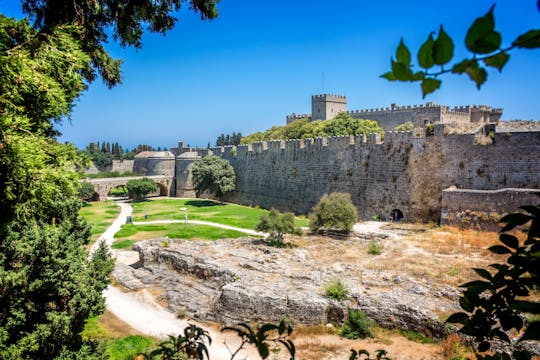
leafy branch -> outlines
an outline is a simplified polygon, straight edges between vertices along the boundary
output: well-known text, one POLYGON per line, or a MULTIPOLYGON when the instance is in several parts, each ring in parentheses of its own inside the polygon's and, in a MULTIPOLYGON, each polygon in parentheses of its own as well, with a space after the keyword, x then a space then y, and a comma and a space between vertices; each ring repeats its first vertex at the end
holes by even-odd
POLYGON ((497 271, 493 273, 484 269, 474 269, 482 279, 474 281, 461 285, 465 290, 460 300, 460 305, 464 311, 451 315, 446 321, 450 323, 458 323, 462 325, 460 332, 474 338, 478 343, 478 351, 482 353, 492 350, 494 339, 505 344, 506 350, 496 350, 494 355, 485 355, 477 354, 477 359, 531 359, 531 355, 528 351, 519 349, 518 344, 525 340, 540 340, 540 320, 526 321, 524 314, 531 314, 536 316, 540 315, 540 303, 532 301, 529 297, 540 284, 540 206, 522 206, 523 213, 515 213, 504 216, 500 221, 507 224, 501 229, 500 241, 504 245, 496 245, 489 248, 492 253, 502 255, 509 255, 505 264, 494 263, 489 266, 497 271), (517 228, 530 222, 527 237, 522 244, 517 237, 507 232, 517 228), (509 335, 511 331, 519 335, 514 340, 509 335))
MULTIPOLYGON (((454 64, 450 64, 454 56, 454 42, 441 25, 436 39, 434 39, 435 32, 431 32, 426 40, 421 46, 417 54, 418 65, 424 70, 414 71, 414 67, 411 63, 411 52, 402 39, 396 50, 395 59, 391 57, 391 70, 380 76, 390 81, 413 82, 420 82, 423 96, 424 97, 440 88, 442 81, 438 77, 446 73, 459 74, 467 74, 476 85, 478 89, 486 82, 488 73, 486 69, 489 67, 496 68, 500 73, 511 57, 509 52, 515 49, 531 49, 540 48, 540 30, 532 29, 520 35, 512 42, 510 46, 502 47, 502 34, 495 29, 495 19, 493 14, 495 6, 493 4, 489 11, 483 16, 476 19, 468 29, 465 39, 466 48, 472 53, 472 57, 464 59, 454 64)), ((537 7, 540 12, 540 0, 538 0, 537 7)))

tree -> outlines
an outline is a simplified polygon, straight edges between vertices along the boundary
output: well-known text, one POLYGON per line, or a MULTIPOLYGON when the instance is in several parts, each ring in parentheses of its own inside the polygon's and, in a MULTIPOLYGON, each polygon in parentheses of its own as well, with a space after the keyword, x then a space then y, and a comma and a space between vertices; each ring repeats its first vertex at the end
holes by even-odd
POLYGON ((80 186, 78 191, 78 195, 80 199, 87 202, 87 201, 91 201, 93 200, 95 196, 95 192, 94 187, 91 182, 86 181, 80 182, 80 186))
MULTIPOLYGON (((533 49, 540 48, 540 29, 529 30, 520 35, 507 46, 502 46, 502 34, 495 29, 494 4, 485 15, 477 18, 469 28, 465 38, 466 49, 472 53, 472 57, 464 59, 454 64, 450 64, 454 55, 454 42, 441 25, 436 39, 433 38, 433 33, 429 34, 427 39, 421 46, 417 54, 418 65, 424 70, 414 72, 410 51, 402 39, 396 51, 395 59, 391 58, 391 70, 380 76, 391 81, 401 81, 420 82, 422 91, 423 97, 439 89, 442 83, 439 77, 447 73, 458 74, 467 74, 479 89, 487 81, 488 74, 486 69, 490 67, 501 71, 510 59, 510 52, 516 49, 533 49)), ((540 0, 536 4, 540 12, 540 0)))
POLYGON ((275 209, 271 209, 268 214, 262 214, 259 221, 254 228, 258 231, 267 232, 269 233, 268 239, 280 245, 283 244, 283 241, 285 234, 301 235, 302 233, 300 227, 295 224, 295 219, 294 214, 287 212, 282 214, 275 209))
POLYGON ((23 11, 33 19, 35 28, 45 36, 58 27, 67 24, 74 24, 81 27, 75 38, 81 45, 81 50, 91 58, 92 67, 86 68, 83 74, 87 82, 92 82, 98 72, 106 84, 111 87, 121 82, 120 71, 121 61, 110 56, 104 46, 111 36, 123 46, 133 46, 139 49, 142 45, 141 38, 145 31, 164 33, 174 27, 177 19, 172 15, 178 11, 183 3, 188 3, 190 9, 199 13, 202 19, 212 19, 218 16, 217 5, 218 0, 143 0, 126 2, 121 0, 100 0, 92 1, 84 0, 64 1, 22 0, 23 11))
POLYGON ((409 121, 395 127, 394 130, 395 131, 410 131, 414 130, 414 124, 410 121, 409 121))
POLYGON ((376 121, 370 120, 352 118, 348 113, 340 112, 335 118, 328 120, 309 121, 308 119, 300 119, 284 126, 275 126, 262 133, 258 132, 241 138, 241 144, 250 144, 257 141, 275 140, 284 139, 299 139, 314 138, 328 136, 365 135, 372 133, 384 134, 383 128, 379 127, 376 121))
POLYGON ((351 199, 350 194, 346 193, 332 193, 329 195, 325 194, 314 208, 309 217, 309 224, 310 230, 314 232, 322 230, 333 230, 349 232, 352 228, 353 224, 357 221, 358 217, 357 211, 351 199))
POLYGON ((156 183, 152 180, 147 178, 141 179, 134 179, 130 180, 126 183, 126 187, 130 198, 141 200, 149 193, 157 191, 158 188, 156 183))
POLYGON ((74 145, 58 143, 54 138, 57 133, 53 127, 53 122, 69 114, 74 101, 86 87, 82 74, 90 65, 90 59, 80 48, 76 40, 79 30, 73 26, 60 26, 41 36, 24 21, 17 21, 0 15, 0 122, 0 259, 0 359, 54 358, 69 352, 75 353, 83 346, 80 334, 89 315, 102 313, 104 307, 101 292, 107 286, 112 262, 109 256, 101 252, 89 259, 85 249, 89 241, 89 227, 77 216, 80 205, 78 198, 80 158, 74 145))
POLYGON ((198 197, 205 192, 216 195, 220 200, 225 193, 235 190, 236 180, 234 169, 227 160, 226 160, 214 155, 204 157, 201 161, 194 163, 192 170, 192 183, 196 191, 198 197))

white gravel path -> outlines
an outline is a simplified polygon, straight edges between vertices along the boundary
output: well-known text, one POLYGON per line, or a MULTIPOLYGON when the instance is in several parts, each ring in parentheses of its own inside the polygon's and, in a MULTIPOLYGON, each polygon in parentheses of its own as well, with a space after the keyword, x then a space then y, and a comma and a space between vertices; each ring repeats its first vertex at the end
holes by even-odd
MULTIPOLYGON (((103 294, 106 299, 106 306, 114 315, 134 329, 146 335, 164 339, 168 335, 178 335, 185 327, 189 325, 187 321, 180 319, 155 302, 147 292, 132 293, 123 291, 110 285, 103 294)), ((211 360, 228 360, 231 356, 228 346, 234 351, 240 340, 238 337, 221 333, 197 323, 191 322, 207 331, 212 339, 212 344, 208 347, 211 360)), ((121 209, 119 216, 101 236, 91 250, 90 255, 94 252, 99 241, 103 240, 110 247, 114 240, 114 235, 126 222, 126 218, 132 214, 132 207, 127 201, 116 201, 121 209)), ((247 350, 239 353, 235 359, 258 358, 253 348, 248 348, 247 350)), ((215 223, 200 222, 215 227, 215 223)), ((241 229, 246 232, 251 230, 241 229)), ((240 228, 229 227, 235 229, 240 228)))
POLYGON ((201 225, 205 225, 224 229, 233 230, 244 233, 252 235, 262 236, 266 236, 267 234, 263 232, 260 232, 253 230, 236 227, 212 222, 196 220, 156 220, 152 221, 138 222, 133 222, 134 225, 157 224, 183 223, 187 223, 201 225))

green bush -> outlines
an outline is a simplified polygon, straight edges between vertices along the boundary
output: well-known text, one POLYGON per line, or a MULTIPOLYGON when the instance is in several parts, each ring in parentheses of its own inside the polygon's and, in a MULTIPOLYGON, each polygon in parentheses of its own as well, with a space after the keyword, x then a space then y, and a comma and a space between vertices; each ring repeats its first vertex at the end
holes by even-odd
POLYGON ((78 190, 78 197, 82 200, 86 202, 91 201, 95 199, 95 194, 94 185, 89 182, 85 181, 80 183, 80 186, 78 190))
POLYGON ((266 232, 270 233, 268 237, 271 242, 275 242, 277 246, 283 244, 283 239, 285 234, 290 234, 301 235, 302 233, 301 229, 295 224, 295 218, 293 213, 287 213, 281 214, 275 209, 271 209, 268 214, 262 214, 259 221, 254 228, 258 231, 266 232))
POLYGON ((325 295, 328 297, 339 301, 344 300, 348 297, 349 293, 349 291, 347 287, 341 280, 337 278, 324 285, 325 295))
POLYGON ((130 198, 139 199, 143 199, 148 194, 152 192, 157 191, 158 188, 156 183, 150 179, 145 178, 141 179, 136 179, 130 180, 126 183, 126 187, 130 198))
POLYGON ((409 121, 395 127, 394 130, 395 131, 410 131, 414 130, 414 124, 410 121, 409 121))
POLYGON ((430 123, 425 126, 425 132, 426 136, 430 136, 434 135, 434 125, 430 123))
POLYGON ((370 329, 373 324, 373 321, 367 317, 367 316, 363 311, 359 310, 354 310, 350 309, 348 313, 348 317, 341 329, 341 335, 346 338, 351 339, 357 339, 362 338, 373 337, 370 329))
POLYGON ((373 255, 380 255, 382 252, 382 247, 379 243, 373 242, 368 245, 368 254, 373 255))
POLYGON ((318 204, 314 207, 312 212, 309 217, 309 224, 310 230, 314 232, 322 230, 333 230, 349 232, 352 228, 353 224, 357 221, 358 217, 357 211, 351 200, 350 194, 344 193, 332 193, 329 195, 325 194, 320 200, 318 204))

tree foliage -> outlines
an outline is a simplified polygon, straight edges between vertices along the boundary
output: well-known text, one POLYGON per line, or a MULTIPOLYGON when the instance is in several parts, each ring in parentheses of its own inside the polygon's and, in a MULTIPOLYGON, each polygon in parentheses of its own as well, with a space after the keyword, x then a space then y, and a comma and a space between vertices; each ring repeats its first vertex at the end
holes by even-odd
MULTIPOLYGON (((535 49, 540 48, 540 29, 531 29, 523 33, 516 38, 507 46, 503 46, 502 34, 495 27, 494 4, 485 15, 478 18, 472 23, 467 32, 465 39, 466 49, 471 52, 472 56, 451 64, 454 57, 454 41, 441 25, 436 38, 430 33, 427 39, 420 47, 417 54, 417 63, 422 70, 416 71, 411 60, 411 53, 402 38, 396 50, 395 58, 391 58, 391 70, 381 76, 391 81, 401 81, 420 82, 422 91, 423 97, 439 89, 442 83, 438 76, 449 73, 456 74, 466 74, 476 85, 478 89, 484 84, 488 76, 487 68, 492 68, 501 71, 510 59, 510 51, 517 49, 535 49)), ((538 11, 540 11, 540 0, 537 4, 538 11)))
POLYGON ((239 145, 242 137, 241 133, 239 133, 233 132, 233 133, 229 135, 221 134, 216 140, 215 146, 239 145))
POLYGON ((156 183, 152 179, 144 178, 142 179, 134 179, 127 181, 126 186, 129 196, 129 197, 137 199, 143 199, 149 193, 157 191, 158 187, 156 183))
POLYGON ((295 215, 289 212, 281 214, 277 209, 271 209, 269 213, 261 215, 259 222, 255 225, 255 230, 269 233, 268 239, 282 245, 285 234, 301 235, 302 233, 301 229, 295 223, 295 215))
POLYGON ((537 318, 540 313, 540 303, 530 300, 529 295, 536 291, 540 285, 540 206, 522 206, 523 213, 508 214, 500 220, 506 224, 501 230, 500 238, 501 245, 495 245, 489 248, 492 253, 508 256, 505 263, 494 263, 489 266, 496 271, 492 272, 485 269, 473 269, 482 279, 463 284, 464 292, 459 301, 464 312, 454 313, 446 322, 462 324, 460 332, 473 337, 478 343, 478 359, 531 359, 531 354, 527 351, 518 349, 519 342, 526 340, 540 340, 540 322, 537 318), (508 232, 525 224, 529 224, 526 240, 522 241, 508 232), (504 344, 503 349, 495 349, 491 346, 496 341, 504 344), (526 314, 536 315, 536 320, 528 321, 524 320, 526 314), (516 339, 514 334, 520 334, 516 339))
POLYGON ((142 45, 141 39, 144 31, 163 33, 173 28, 177 20, 172 14, 180 10, 182 4, 187 4, 189 8, 199 13, 202 19, 214 19, 217 15, 217 0, 142 0, 136 1, 108 0, 75 0, 71 1, 55 0, 51 1, 39 0, 22 0, 23 10, 34 21, 34 25, 42 36, 54 32, 57 27, 67 24, 74 24, 80 26, 76 39, 81 45, 82 51, 89 56, 92 62, 92 67, 86 68, 83 74, 85 79, 89 82, 93 81, 98 73, 110 88, 120 82, 120 69, 121 61, 110 56, 104 46, 108 41, 110 35, 123 46, 133 46, 139 49, 142 45))
POLYGON ((299 139, 323 137, 327 136, 364 135, 375 133, 384 134, 383 129, 379 127, 376 121, 352 118, 348 113, 342 112, 334 118, 330 120, 324 120, 310 121, 307 119, 299 119, 285 126, 275 126, 263 132, 257 132, 242 138, 241 144, 250 144, 257 141, 261 141, 285 139, 299 139))
POLYGON ((205 192, 216 195, 219 199, 226 193, 234 190, 236 186, 236 176, 233 168, 228 161, 217 156, 211 155, 205 157, 200 161, 196 162, 193 166, 192 171, 192 183, 198 196, 205 192))
POLYGON ((88 227, 77 215, 80 205, 77 195, 79 187, 77 169, 84 168, 74 146, 56 142, 53 124, 69 114, 75 100, 86 87, 82 74, 90 68, 90 57, 81 50, 78 41, 80 28, 70 25, 59 26, 46 33, 38 33, 25 21, 17 21, 0 15, 0 134, 0 243, 0 359, 54 358, 67 353, 77 354, 82 348, 81 332, 89 314, 100 314, 104 307, 101 293, 108 283, 112 262, 107 252, 99 251, 89 260, 86 250, 90 233, 88 227))
POLYGON ((95 195, 95 190, 93 184, 87 181, 80 182, 80 186, 78 192, 78 197, 82 200, 86 202, 91 201, 94 199, 95 195))
POLYGON ((352 228, 353 224, 357 221, 358 217, 357 211, 351 199, 350 194, 346 193, 332 193, 328 195, 325 194, 314 208, 309 217, 309 226, 311 231, 330 230, 344 231, 349 232, 352 228))
POLYGON ((395 131, 410 131, 414 130, 414 124, 410 121, 409 121, 395 127, 394 130, 395 131))

